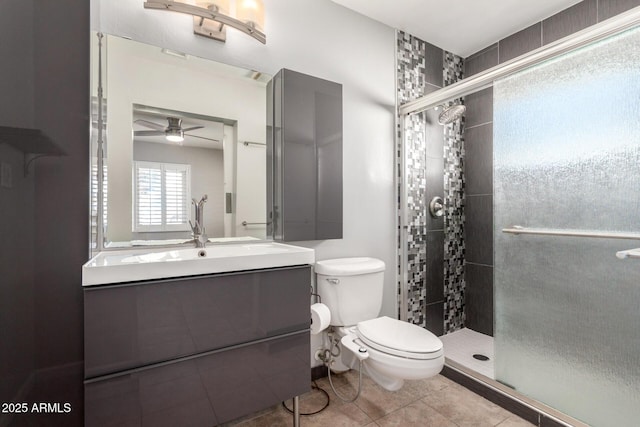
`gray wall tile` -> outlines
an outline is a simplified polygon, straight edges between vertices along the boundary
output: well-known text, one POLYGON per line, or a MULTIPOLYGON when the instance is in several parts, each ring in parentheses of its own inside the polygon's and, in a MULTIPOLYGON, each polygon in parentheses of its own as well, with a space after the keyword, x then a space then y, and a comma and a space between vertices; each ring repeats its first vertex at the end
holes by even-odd
POLYGON ((547 44, 562 38, 573 33, 581 30, 597 22, 597 0, 585 0, 577 4, 556 14, 542 22, 542 28, 543 44, 547 44))
POLYGON ((466 195, 492 194, 493 190, 493 123, 487 124, 465 129, 465 186, 466 195))
POLYGON ((428 330, 437 336, 442 336, 444 333, 444 325, 443 321, 444 317, 444 301, 438 302, 426 305, 425 307, 426 329, 428 330))
POLYGON ((429 43, 425 43, 425 81, 440 88, 443 86, 443 50, 429 43))
POLYGON ((438 123, 438 118, 439 112, 434 109, 429 109, 423 113, 425 118, 425 134, 426 156, 433 158, 443 159, 444 135, 443 126, 438 123))
POLYGON ((426 286, 426 304, 444 300, 444 231, 429 231, 427 234, 427 245, 426 286))
POLYGON ((466 315, 465 326, 473 330, 484 334, 493 336, 493 267, 469 263, 465 263, 466 275, 465 302, 465 311, 466 315))
POLYGON ((467 128, 493 121, 493 88, 491 87, 472 94, 465 97, 465 104, 467 108, 465 115, 465 127, 467 128))
POLYGON ((509 60, 540 47, 541 47, 541 23, 539 22, 506 38, 502 39, 499 43, 499 62, 502 63, 509 60))
POLYGON ((465 67, 464 76, 466 78, 495 66, 499 64, 498 57, 498 43, 495 44, 465 59, 464 63, 465 67))
MULTIPOLYGON (((428 158, 426 160, 426 193, 425 191, 426 199, 424 205, 428 208, 430 201, 435 197, 439 197, 444 198, 444 159, 428 158)), ((444 230, 444 216, 435 218, 427 211, 425 214, 425 224, 428 230, 444 230)), ((444 247, 442 244, 440 248, 444 247)))
POLYGON ((465 246, 466 252, 465 261, 489 265, 493 265, 493 212, 492 195, 485 196, 470 196, 466 197, 465 216, 466 220, 465 225, 465 246))
POLYGON ((603 21, 623 12, 640 5, 640 0, 598 0, 598 22, 603 21))
POLYGON ((495 43, 487 46, 471 54, 464 59, 464 61, 471 60, 486 53, 491 50, 498 47, 498 42, 495 43))

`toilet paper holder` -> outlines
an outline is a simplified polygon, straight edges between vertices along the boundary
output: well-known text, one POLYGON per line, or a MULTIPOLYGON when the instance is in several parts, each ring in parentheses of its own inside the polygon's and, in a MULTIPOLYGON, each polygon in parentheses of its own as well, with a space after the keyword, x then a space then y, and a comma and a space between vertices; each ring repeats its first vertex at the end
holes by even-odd
POLYGON ((314 292, 313 286, 311 286, 311 293, 310 293, 312 297, 316 297, 316 302, 318 303, 322 303, 321 298, 321 296, 317 293, 314 292))

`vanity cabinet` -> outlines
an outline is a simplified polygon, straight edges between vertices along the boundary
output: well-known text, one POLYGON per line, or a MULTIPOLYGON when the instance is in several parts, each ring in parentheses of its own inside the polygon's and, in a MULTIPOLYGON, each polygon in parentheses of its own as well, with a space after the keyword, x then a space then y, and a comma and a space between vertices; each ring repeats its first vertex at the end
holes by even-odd
POLYGON ((90 287, 85 287, 85 421, 87 426, 133 425, 137 426, 216 425, 265 408, 309 391, 310 387, 309 301, 311 271, 309 265, 269 269, 90 287))
POLYGON ((268 224, 267 233, 276 240, 291 241, 334 239, 342 238, 343 227, 342 156, 342 86, 337 83, 289 70, 283 69, 277 73, 267 86, 267 211, 268 224))

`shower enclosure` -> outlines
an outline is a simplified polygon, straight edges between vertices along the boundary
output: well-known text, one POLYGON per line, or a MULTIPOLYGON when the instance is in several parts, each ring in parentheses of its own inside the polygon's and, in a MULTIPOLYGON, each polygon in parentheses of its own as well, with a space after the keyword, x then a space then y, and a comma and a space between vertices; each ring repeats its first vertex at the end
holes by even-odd
POLYGON ((593 426, 635 426, 640 418, 640 251, 640 213, 640 30, 637 26, 640 12, 628 13, 597 36, 578 35, 579 42, 557 43, 557 52, 534 52, 529 58, 492 69, 484 75, 461 82, 401 108, 403 118, 490 85, 493 89, 493 164, 493 343, 495 370, 492 375, 478 375, 477 379, 513 391, 515 396, 540 403, 593 426))

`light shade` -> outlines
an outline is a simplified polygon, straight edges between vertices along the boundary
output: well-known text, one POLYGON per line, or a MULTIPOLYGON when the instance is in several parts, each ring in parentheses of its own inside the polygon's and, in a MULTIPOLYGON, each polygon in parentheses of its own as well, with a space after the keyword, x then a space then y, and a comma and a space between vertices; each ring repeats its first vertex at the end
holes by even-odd
POLYGON ((172 142, 181 143, 184 141, 184 134, 182 130, 183 129, 172 129, 170 128, 165 131, 165 137, 168 141, 172 142))
POLYGON ((236 18, 245 23, 254 25, 257 30, 264 31, 264 7, 263 0, 236 0, 236 18))

